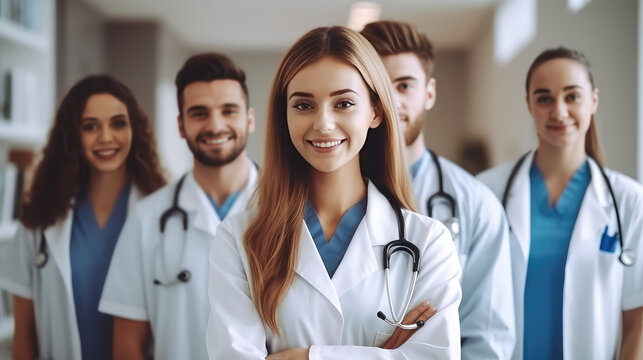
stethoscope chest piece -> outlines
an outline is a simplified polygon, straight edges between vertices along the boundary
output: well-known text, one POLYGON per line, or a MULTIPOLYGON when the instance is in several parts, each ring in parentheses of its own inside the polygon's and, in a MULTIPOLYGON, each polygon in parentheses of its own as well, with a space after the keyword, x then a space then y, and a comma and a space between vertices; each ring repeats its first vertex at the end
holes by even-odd
POLYGON ((42 268, 46 265, 48 261, 48 257, 47 253, 42 251, 38 251, 35 256, 34 259, 34 263, 37 268, 42 268))
POLYGON ((625 266, 629 267, 633 265, 635 265, 634 264, 636 260, 636 256, 633 250, 628 248, 624 249, 623 249, 619 257, 619 261, 625 266))

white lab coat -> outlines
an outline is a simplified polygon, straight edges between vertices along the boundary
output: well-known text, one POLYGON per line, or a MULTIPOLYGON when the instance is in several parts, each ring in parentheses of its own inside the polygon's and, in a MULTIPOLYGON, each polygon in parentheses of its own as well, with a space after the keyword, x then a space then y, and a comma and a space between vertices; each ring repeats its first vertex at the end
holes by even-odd
MULTIPOLYGON (((277 338, 261 320, 253 304, 250 289, 250 270, 243 245, 243 236, 254 212, 248 212, 225 220, 218 230, 210 252, 210 274, 209 295, 211 311, 207 334, 208 351, 211 359, 264 359, 267 354, 297 347, 310 347, 309 359, 458 359, 460 355, 460 341, 458 311, 461 294, 459 282, 461 272, 454 246, 447 229, 440 223, 427 217, 404 210, 406 238, 420 248, 421 256, 420 270, 410 309, 429 299, 439 311, 404 344, 396 350, 384 350, 379 348, 395 330, 375 315, 381 310, 390 318, 390 312, 386 292, 382 253, 384 245, 399 238, 396 216, 387 199, 369 182, 368 189, 367 210, 333 278, 329 277, 303 219, 295 277, 278 309, 278 320, 281 336, 277 338)), ((390 281, 394 305, 398 314, 407 295, 412 275, 410 257, 396 252, 391 259, 390 281)))
MULTIPOLYGON (((501 204, 491 191, 477 179, 453 163, 443 158, 438 158, 442 169, 444 191, 456 200, 456 213, 460 222, 460 234, 454 241, 462 269, 462 301, 459 309, 461 325, 462 351, 462 359, 508 359, 512 354, 515 344, 515 324, 509 238, 509 231, 505 214, 501 204)), ((430 155, 425 158, 412 182, 417 206, 422 214, 428 215, 428 199, 439 190, 438 170, 430 155)), ((441 221, 451 217, 451 207, 437 199, 433 203, 432 217, 441 221)))
MULTIPOLYGON (((188 213, 188 230, 184 232, 179 215, 172 216, 167 222, 164 235, 160 233, 160 215, 172 206, 176 183, 169 185, 141 201, 126 222, 116 247, 108 273, 99 307, 101 312, 124 318, 149 322, 154 339, 154 359, 207 359, 205 334, 209 309, 207 290, 208 278, 208 251, 220 220, 203 190, 190 171, 185 180, 177 203, 188 213), (190 270, 190 281, 167 286, 153 284, 155 278, 165 282, 175 279, 179 271, 185 269, 190 270), (161 255, 165 256, 166 266, 162 265, 161 255), (183 260, 180 254, 184 251, 183 260)), ((249 199, 254 191, 257 178, 257 168, 248 158, 249 174, 247 182, 229 212, 228 216, 245 210, 249 199)))
MULTIPOLYGON (((0 244, 0 287, 13 294, 33 301, 40 359, 61 359, 78 360, 82 359, 79 333, 77 324, 71 279, 70 241, 74 209, 70 209, 64 219, 45 229, 48 261, 42 269, 35 268, 34 259, 40 245, 41 232, 29 230, 20 225, 16 237, 11 241, 0 244)), ((142 197, 136 186, 132 186, 128 203, 128 214, 132 211, 135 203, 142 197)))
MULTIPOLYGON (((625 268, 619 261, 620 245, 613 254, 599 250, 601 237, 606 225, 610 235, 617 231, 615 211, 607 186, 596 163, 589 158, 591 181, 585 193, 570 241, 566 263, 563 296, 563 355, 565 359, 614 359, 620 348, 622 325, 621 312, 643 307, 643 248, 641 241, 643 234, 643 187, 631 179, 617 172, 605 170, 612 185, 619 208, 624 234, 624 246, 633 250, 638 258, 634 266, 625 268)), ((507 212, 512 231, 512 263, 514 278, 517 330, 517 344, 513 359, 523 359, 524 294, 530 243, 530 189, 529 170, 533 161, 533 151, 526 158, 518 171, 508 196, 507 212)), ((501 200, 511 170, 516 163, 511 163, 490 170, 480 175, 480 179, 487 184, 501 200)))

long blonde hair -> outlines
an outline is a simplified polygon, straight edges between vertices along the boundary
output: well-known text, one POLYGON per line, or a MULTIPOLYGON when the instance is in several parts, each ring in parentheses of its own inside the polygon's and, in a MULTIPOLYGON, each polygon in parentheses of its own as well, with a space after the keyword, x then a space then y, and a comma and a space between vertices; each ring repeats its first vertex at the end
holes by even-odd
POLYGON ((344 27, 324 27, 312 30, 301 37, 289 50, 282 61, 274 80, 269 105, 264 164, 258 187, 258 212, 245 233, 244 243, 251 269, 251 285, 255 305, 262 318, 274 333, 278 335, 277 309, 294 278, 305 205, 308 198, 308 181, 312 167, 302 158, 290 139, 287 121, 287 87, 291 80, 302 68, 325 57, 331 57, 352 65, 361 75, 369 90, 372 107, 382 115, 382 123, 379 127, 369 130, 365 144, 360 153, 360 167, 363 175, 401 207, 414 210, 414 203, 401 151, 402 142, 398 129, 396 113, 387 73, 378 55, 366 39, 356 32, 344 27))

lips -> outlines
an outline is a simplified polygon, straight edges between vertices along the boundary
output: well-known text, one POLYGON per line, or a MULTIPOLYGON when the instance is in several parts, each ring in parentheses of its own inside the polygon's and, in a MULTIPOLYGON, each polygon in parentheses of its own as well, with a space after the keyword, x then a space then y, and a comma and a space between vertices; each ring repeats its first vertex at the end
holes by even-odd
POLYGON ((326 152, 327 151, 331 151, 339 147, 342 143, 346 141, 346 139, 316 139, 312 140, 307 140, 308 143, 311 144, 316 151, 326 152))
POLYGON ((112 149, 108 149, 94 150, 93 153, 96 157, 102 160, 109 160, 115 157, 118 152, 120 152, 120 149, 116 148, 110 148, 112 149))
POLYGON ((228 133, 220 134, 207 133, 203 134, 198 134, 196 141, 204 144, 208 146, 219 146, 226 143, 235 137, 233 134, 228 133))

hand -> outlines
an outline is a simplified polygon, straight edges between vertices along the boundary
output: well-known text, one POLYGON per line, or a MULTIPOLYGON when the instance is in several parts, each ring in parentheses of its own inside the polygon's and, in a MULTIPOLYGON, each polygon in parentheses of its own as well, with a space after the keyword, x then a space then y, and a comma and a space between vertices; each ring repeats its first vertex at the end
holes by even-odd
POLYGON ((265 360, 308 360, 309 348, 293 348, 276 353, 268 355, 265 360))
MULTIPOLYGON (((438 311, 435 307, 431 305, 429 301, 426 301, 407 313, 402 322, 404 324, 413 324, 420 320, 425 322, 434 315, 438 311)), ((419 328, 411 330, 407 330, 397 327, 392 335, 381 347, 383 349, 396 349, 407 341, 419 328)))

